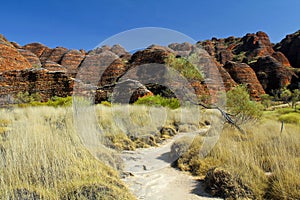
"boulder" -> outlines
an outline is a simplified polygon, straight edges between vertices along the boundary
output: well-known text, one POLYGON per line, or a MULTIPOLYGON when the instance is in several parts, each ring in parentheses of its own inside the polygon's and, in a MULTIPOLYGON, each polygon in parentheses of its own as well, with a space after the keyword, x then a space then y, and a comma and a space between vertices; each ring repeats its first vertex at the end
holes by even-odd
POLYGON ((256 75, 253 69, 248 65, 244 63, 240 63, 229 61, 224 65, 224 68, 230 75, 236 83, 240 84, 244 84, 248 87, 249 91, 251 97, 256 100, 260 100, 260 96, 265 93, 265 92, 256 75))

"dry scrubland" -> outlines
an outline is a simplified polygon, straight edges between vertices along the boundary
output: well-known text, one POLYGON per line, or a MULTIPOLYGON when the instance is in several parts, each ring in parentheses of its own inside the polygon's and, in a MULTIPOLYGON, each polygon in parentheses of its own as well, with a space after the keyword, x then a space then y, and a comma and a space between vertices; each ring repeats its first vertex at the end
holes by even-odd
MULTIPOLYGON (((73 109, 69 107, 54 107, 37 107, 17 108, 11 111, 0 110, 0 132, 1 136, 0 149, 0 196, 7 199, 135 199, 119 178, 119 173, 122 169, 122 164, 119 157, 113 152, 99 146, 91 153, 82 145, 74 127, 73 116, 73 109), (104 164, 98 160, 105 160, 104 164), (99 158, 95 158, 92 153, 99 158)), ((226 125, 217 144, 209 154, 204 158, 199 153, 204 137, 199 135, 192 141, 188 138, 177 141, 173 144, 172 152, 180 155, 176 165, 182 170, 189 171, 193 174, 204 178, 209 190, 213 194, 231 198, 246 197, 260 199, 264 198, 275 199, 300 199, 300 189, 300 127, 296 124, 286 124, 282 134, 280 131, 280 123, 275 119, 281 115, 270 111, 262 121, 254 125, 248 125, 244 127, 247 131, 247 135, 242 135, 233 128, 226 125), (217 180, 210 180, 214 175, 217 180), (214 185, 208 185, 214 181, 214 185)), ((220 115, 214 110, 207 111, 194 107, 171 110, 166 108, 149 107, 137 105, 109 106, 100 105, 95 107, 99 125, 102 130, 99 139, 109 147, 119 150, 127 149, 132 150, 139 147, 155 146, 178 131, 183 132, 195 131, 208 123, 220 123, 220 115)), ((207 134, 208 137, 218 135, 213 127, 207 134)), ((87 125, 86 132, 96 131, 87 125)))
MULTIPOLYGON (((189 171, 194 175, 202 177, 207 187, 206 189, 212 194, 226 198, 233 199, 241 198, 260 199, 300 199, 300 126, 296 124, 285 124, 282 134, 280 133, 281 123, 275 120, 276 116, 280 118, 281 111, 275 111, 267 114, 261 122, 243 127, 246 131, 248 135, 242 135, 237 130, 232 127, 225 126, 220 138, 218 142, 211 152, 204 158, 198 153, 204 139, 201 136, 197 137, 187 149, 185 144, 189 142, 187 138, 183 138, 173 144, 172 151, 174 153, 180 152, 183 148, 185 151, 181 155, 177 162, 177 166, 182 170, 189 171)), ((213 134, 214 130, 210 130, 208 134, 213 134)))
MULTIPOLYGON (((122 166, 120 159, 115 153, 103 147, 90 149, 92 153, 83 145, 77 133, 73 120, 73 109, 69 107, 56 107, 46 106, 29 107, 15 108, 11 110, 0 109, 0 193, 1 199, 122 199, 135 199, 121 181, 119 177, 122 166), (92 154, 97 155, 96 159, 92 154)), ((187 125, 187 121, 198 122, 196 118, 190 118, 184 110, 186 118, 177 112, 162 108, 152 108, 144 106, 116 106, 110 107, 101 105, 95 107, 99 125, 104 130, 103 134, 99 134, 99 141, 103 142, 108 146, 117 150, 126 149, 133 149, 137 147, 147 147, 154 145, 175 133, 171 127, 167 128, 165 132, 160 133, 161 123, 166 120, 166 124, 172 124, 176 121, 182 131, 192 129, 196 130, 199 126, 187 125), (179 122, 184 119, 184 124, 179 122), (139 129, 141 125, 145 129, 139 129)), ((88 133, 95 131, 87 125, 84 130, 88 133)))
MULTIPOLYGON (((72 109, 68 108, 38 107, 28 107, 11 111, 1 110, 0 119, 1 132, 0 153, 0 193, 1 199, 107 199, 135 199, 120 180, 118 172, 100 162, 91 155, 81 143, 74 128, 72 109)), ((110 153, 99 148, 98 151, 104 153, 110 162, 114 162, 115 158, 110 153)))

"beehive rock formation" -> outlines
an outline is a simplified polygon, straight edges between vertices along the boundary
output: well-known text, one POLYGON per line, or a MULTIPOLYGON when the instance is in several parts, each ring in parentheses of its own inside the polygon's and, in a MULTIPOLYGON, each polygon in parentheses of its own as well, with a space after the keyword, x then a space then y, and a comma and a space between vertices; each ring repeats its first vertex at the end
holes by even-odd
POLYGON ((131 54, 118 44, 111 46, 102 46, 90 51, 70 49, 62 47, 51 48, 39 43, 31 43, 23 46, 15 42, 9 42, 4 36, 0 35, 0 105, 8 98, 11 103, 18 92, 40 93, 44 102, 54 96, 65 96, 72 95, 74 82, 80 82, 95 90, 95 102, 111 99, 118 82, 122 80, 124 87, 138 85, 137 90, 127 90, 131 93, 130 103, 143 95, 164 94, 169 97, 179 95, 190 89, 199 97, 208 96, 213 99, 220 91, 227 91, 239 84, 247 85, 252 99, 259 100, 261 95, 285 87, 295 89, 300 87, 300 71, 296 68, 300 68, 300 31, 286 36, 279 44, 272 44, 267 34, 261 31, 247 34, 243 37, 237 38, 232 36, 227 38, 221 39, 214 38, 192 44, 186 42, 181 44, 177 43, 170 44, 166 47, 154 45, 131 54), (188 58, 194 54, 198 55, 195 63, 204 75, 205 80, 182 79, 178 78, 166 79, 166 58, 172 54, 178 57, 188 58), (171 95, 170 91, 171 87, 175 91, 171 95))
POLYGON ((244 63, 238 63, 230 61, 228 61, 224 66, 224 67, 231 76, 235 82, 239 84, 243 84, 247 86, 249 90, 251 97, 252 97, 259 100, 261 95, 265 94, 265 92, 256 75, 253 69, 248 65, 244 63))

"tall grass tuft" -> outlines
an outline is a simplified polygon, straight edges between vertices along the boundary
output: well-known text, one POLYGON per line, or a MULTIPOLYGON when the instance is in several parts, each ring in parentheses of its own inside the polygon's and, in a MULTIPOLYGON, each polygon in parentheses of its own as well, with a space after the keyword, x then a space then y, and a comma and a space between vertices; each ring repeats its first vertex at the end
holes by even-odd
MULTIPOLYGON (((134 199, 127 189, 119 179, 117 171, 106 165, 95 158, 82 144, 76 133, 73 122, 73 113, 71 108, 35 107, 28 107, 24 108, 18 108, 11 111, 1 110, 1 121, 6 120, 10 122, 7 126, 10 129, 1 135, 0 148, 0 195, 2 199, 108 199, 134 199)), ((98 149, 98 152, 102 155, 101 151, 105 152, 109 158, 110 154, 103 149, 98 149)))

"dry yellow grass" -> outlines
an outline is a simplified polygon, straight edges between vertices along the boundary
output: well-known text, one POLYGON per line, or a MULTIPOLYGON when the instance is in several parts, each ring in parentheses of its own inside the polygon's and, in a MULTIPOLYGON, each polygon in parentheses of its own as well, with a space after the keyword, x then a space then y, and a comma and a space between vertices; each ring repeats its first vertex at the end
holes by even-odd
MULTIPOLYGON (((24 198, 51 199, 134 199, 119 179, 117 171, 107 165, 118 169, 122 168, 118 158, 101 144, 107 136, 122 150, 126 146, 141 147, 147 142, 143 137, 158 133, 163 126, 170 126, 183 131, 192 131, 202 126, 205 121, 213 123, 220 123, 219 114, 214 110, 206 111, 195 108, 182 108, 174 110, 154 107, 123 105, 117 105, 110 107, 101 105, 88 108, 86 115, 81 116, 82 125, 73 123, 73 108, 34 107, 20 108, 10 111, 0 109, 0 196, 4 199, 20 199, 24 198), (78 128, 86 133, 85 138, 80 138, 76 132, 78 128), (139 140, 131 140, 131 136, 139 137, 139 140), (95 111, 96 121, 90 113, 95 111), (95 133, 99 138, 95 140, 95 133), (88 125, 94 123, 92 127, 88 125)), ((247 135, 242 135, 232 127, 225 127, 218 142, 211 152, 204 158, 199 154, 204 138, 199 137, 195 139, 188 151, 184 152, 178 163, 181 169, 190 171, 197 175, 204 175, 212 167, 221 167, 229 171, 251 188, 258 199, 266 198, 273 199, 300 199, 300 172, 300 127, 294 124, 286 124, 282 134, 280 131, 280 122, 265 119, 261 124, 245 127, 247 135)), ((207 134, 211 137, 219 134, 212 130, 207 134)))
POLYGON ((177 126, 181 129, 187 131, 191 128, 199 128, 205 120, 198 109, 182 109, 172 110, 163 108, 125 105, 117 105, 110 107, 102 105, 86 107, 79 118, 80 122, 73 121, 73 109, 69 107, 60 107, 56 108, 43 106, 35 107, 16 108, 12 110, 0 110, 0 196, 4 199, 101 199, 135 199, 119 179, 119 173, 107 165, 120 169, 122 164, 117 156, 102 145, 105 137, 112 137, 115 147, 119 146, 120 150, 132 144, 136 147, 147 147, 145 136, 158 133, 163 126, 177 126), (137 136, 140 140, 131 141, 129 136, 137 136), (83 135, 78 135, 78 131, 82 131, 83 135), (188 128, 183 126, 189 124, 188 128))
POLYGON ((282 134, 280 131, 280 122, 270 120, 266 120, 262 123, 246 127, 248 135, 241 135, 238 131, 231 127, 225 127, 217 144, 205 159, 200 157, 199 150, 201 147, 201 138, 191 146, 189 151, 182 155, 178 162, 178 166, 183 170, 188 170, 192 172, 196 175, 204 176, 208 170, 213 167, 221 167, 229 171, 242 180, 245 184, 249 186, 258 199, 300 199, 300 135, 300 127, 295 125, 286 125, 282 134))
MULTIPOLYGON (((211 120, 209 115, 204 115, 205 110, 200 110, 199 107, 181 108, 174 110, 162 107, 152 107, 141 105, 114 105, 110 107, 101 105, 97 105, 95 109, 97 120, 96 120, 102 132, 102 139, 98 139, 105 142, 107 146, 120 150, 132 150, 139 147, 144 147, 155 146, 163 140, 172 136, 161 133, 161 128, 166 127, 177 130, 181 132, 197 131, 203 125, 205 120, 211 120)), ((88 121, 93 121, 92 119, 88 121)))
MULTIPOLYGON (((11 111, 3 110, 0 111, 0 121, 10 121, 6 126, 10 129, 1 134, 0 151, 0 193, 1 199, 123 199, 134 199, 127 189, 119 179, 118 173, 98 160, 82 145, 80 140, 76 133, 73 122, 72 108, 36 107, 27 107, 29 108, 17 109, 11 111)), ((113 157, 108 152, 100 148, 95 150, 100 156, 105 156, 111 160, 106 159, 112 164, 114 163, 113 157)), ((87 126, 85 131, 90 131, 87 126)))

